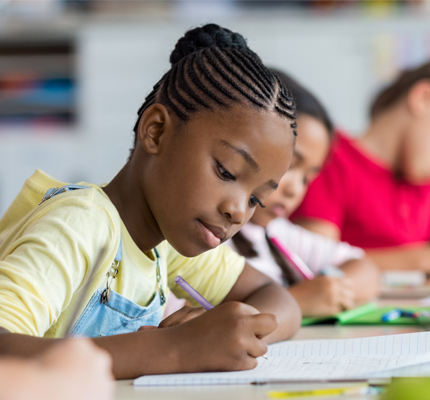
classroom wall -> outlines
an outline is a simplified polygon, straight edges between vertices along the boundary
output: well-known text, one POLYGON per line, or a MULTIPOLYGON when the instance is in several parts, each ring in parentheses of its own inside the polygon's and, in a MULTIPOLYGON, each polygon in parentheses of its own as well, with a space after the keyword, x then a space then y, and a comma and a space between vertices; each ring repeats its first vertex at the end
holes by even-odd
MULTIPOLYGON (((67 25, 67 31, 76 38, 78 90, 78 122, 75 127, 47 129, 0 128, 0 215, 4 212, 26 179, 37 167, 61 180, 72 182, 84 180, 100 183, 109 181, 125 162, 132 142, 132 132, 137 110, 152 87, 169 67, 168 58, 177 39, 189 28, 213 20, 245 35, 251 47, 261 56, 267 65, 286 70, 314 91, 327 106, 335 121, 354 135, 359 135, 366 127, 368 102, 375 90, 390 78, 399 67, 421 63, 430 53, 430 21, 426 15, 401 15, 378 18, 366 16, 323 16, 284 12, 258 12, 243 14, 236 12, 205 18, 193 15, 155 19, 146 17, 98 18, 75 21, 67 25)), ((54 31, 62 28, 61 24, 57 24, 54 31)), ((51 27, 45 22, 45 31, 51 27)))

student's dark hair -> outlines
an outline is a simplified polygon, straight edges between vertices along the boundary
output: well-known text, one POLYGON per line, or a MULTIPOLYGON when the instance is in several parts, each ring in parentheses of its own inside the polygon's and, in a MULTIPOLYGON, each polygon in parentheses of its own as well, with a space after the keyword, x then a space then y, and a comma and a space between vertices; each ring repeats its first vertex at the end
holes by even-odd
MULTIPOLYGON (((290 286, 296 283, 301 279, 290 266, 274 245, 272 243, 266 233, 265 238, 268 246, 273 257, 275 261, 282 270, 284 280, 288 282, 290 286)), ((243 235, 241 231, 239 231, 231 238, 235 246, 237 253, 247 258, 253 258, 258 256, 258 252, 254 248, 252 242, 243 235)))
POLYGON ((322 123, 326 128, 330 136, 332 136, 334 126, 325 108, 319 100, 309 91, 289 75, 281 70, 275 69, 271 69, 289 89, 292 93, 296 104, 296 110, 297 116, 305 114, 313 117, 322 123))
POLYGON ((173 112, 183 121, 187 121, 192 114, 203 109, 209 110, 219 107, 226 109, 238 104, 258 110, 272 111, 288 119, 295 135, 295 117, 295 104, 292 96, 286 85, 271 71, 264 66, 260 58, 248 46, 243 36, 215 24, 208 24, 188 31, 177 43, 170 57, 171 68, 153 88, 138 111, 138 118, 134 126, 135 140, 130 156, 132 156, 136 144, 139 121, 146 109, 154 103, 160 103, 173 112))
POLYGON ((372 103, 370 109, 370 117, 373 119, 381 113, 391 107, 399 100, 408 93, 409 90, 418 82, 425 79, 430 80, 430 62, 428 62, 415 69, 408 69, 401 72, 398 77, 393 83, 378 94, 372 103))

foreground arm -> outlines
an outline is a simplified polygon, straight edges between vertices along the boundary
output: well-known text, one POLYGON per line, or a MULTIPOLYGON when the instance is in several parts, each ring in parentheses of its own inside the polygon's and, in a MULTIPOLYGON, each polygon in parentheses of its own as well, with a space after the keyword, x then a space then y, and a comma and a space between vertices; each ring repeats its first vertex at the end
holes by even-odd
POLYGON ((430 246, 426 243, 411 247, 397 247, 388 249, 372 250, 366 250, 367 256, 382 270, 420 270, 426 272, 430 272, 430 246))
MULTIPOLYGON (((426 272, 430 272, 430 246, 426 243, 414 246, 402 246, 385 249, 372 249, 366 250, 367 257, 373 262, 382 270, 420 270, 426 272)), ((340 231, 338 226, 328 221, 316 219, 299 218, 293 222, 303 227, 308 230, 336 240, 340 240, 340 231)))
POLYGON ((30 398, 37 400, 52 400, 60 398, 64 400, 74 400, 78 398, 83 400, 104 399, 113 399, 115 386, 111 370, 111 360, 107 353, 100 350, 88 340, 78 339, 59 343, 46 352, 32 359, 5 358, 0 361, 0 378, 1 392, 0 399, 17 400, 26 400, 30 398))

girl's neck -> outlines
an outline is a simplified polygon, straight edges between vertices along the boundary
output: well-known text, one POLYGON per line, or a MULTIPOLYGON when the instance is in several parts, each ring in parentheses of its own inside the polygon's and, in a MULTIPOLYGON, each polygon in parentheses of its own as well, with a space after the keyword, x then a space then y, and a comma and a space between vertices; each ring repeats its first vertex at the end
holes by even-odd
POLYGON ((401 158, 402 144, 407 124, 407 118, 406 111, 400 104, 383 113, 372 121, 366 132, 358 139, 358 143, 363 146, 365 150, 369 152, 395 172, 399 172, 401 158))
POLYGON ((144 191, 137 182, 138 176, 133 176, 133 169, 130 162, 123 167, 123 168, 107 186, 103 189, 116 208, 132 239, 142 252, 147 253, 164 240, 163 236, 145 198, 144 191))

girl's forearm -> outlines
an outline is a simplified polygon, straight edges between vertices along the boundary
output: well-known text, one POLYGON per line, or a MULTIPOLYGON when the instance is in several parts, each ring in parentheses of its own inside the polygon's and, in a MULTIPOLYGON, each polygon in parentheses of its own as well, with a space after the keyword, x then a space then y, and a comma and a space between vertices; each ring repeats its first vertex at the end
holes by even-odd
POLYGON ((426 272, 430 272, 430 247, 427 243, 419 245, 413 246, 396 247, 387 249, 380 249, 368 250, 366 251, 367 257, 371 259, 381 270, 420 270, 426 272))
POLYGON ((171 329, 166 328, 111 336, 107 336, 93 339, 96 344, 110 353, 113 360, 113 373, 116 379, 131 379, 140 376, 150 374, 163 374, 183 372, 181 369, 181 361, 177 351, 180 345, 174 335, 170 334, 171 329))
POLYGON ((289 339, 294 336, 300 327, 302 315, 298 304, 288 291, 276 283, 270 283, 256 291, 247 298, 244 302, 256 308, 262 313, 267 313, 274 314, 277 318, 279 325, 275 331, 263 339, 268 343, 272 343, 289 339))
MULTIPOLYGON (((168 329, 155 329, 153 330, 96 338, 93 339, 94 343, 105 350, 112 356, 113 364, 113 372, 116 379, 129 379, 147 374, 159 374, 180 372, 180 368, 179 361, 176 356, 174 338, 172 338, 168 329)), ((13 356, 27 358, 38 356, 52 346, 59 342, 60 339, 43 338, 6 332, 0 335, 0 356, 13 356)))

